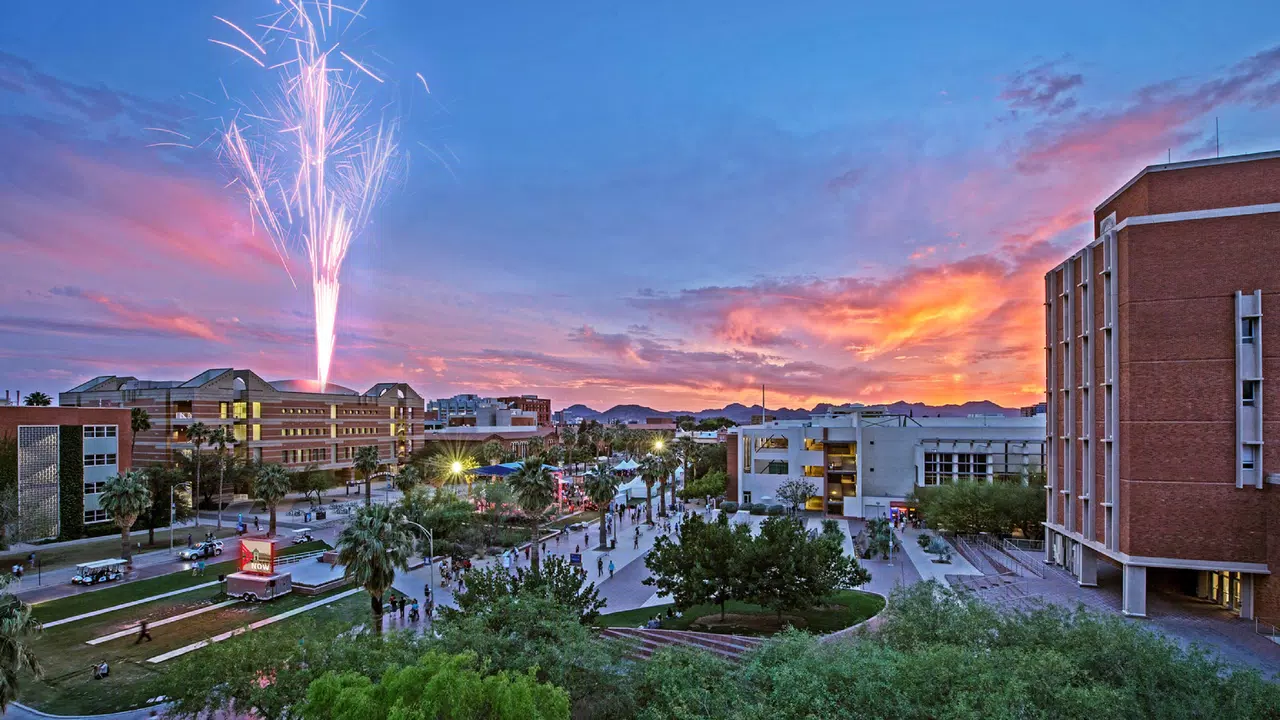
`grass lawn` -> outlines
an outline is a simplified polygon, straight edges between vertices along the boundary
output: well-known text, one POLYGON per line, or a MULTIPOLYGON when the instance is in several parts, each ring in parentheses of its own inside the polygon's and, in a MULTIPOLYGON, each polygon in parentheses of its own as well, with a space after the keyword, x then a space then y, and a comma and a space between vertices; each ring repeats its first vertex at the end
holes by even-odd
MULTIPOLYGON (((824 634, 844 629, 874 616, 883 609, 885 602, 881 596, 848 589, 827 598, 820 607, 802 611, 793 611, 784 615, 796 618, 795 624, 811 632, 824 634)), ((755 605, 731 600, 726 605, 726 613, 742 617, 741 621, 722 627, 694 627, 695 622, 700 618, 711 616, 710 620, 719 620, 720 607, 716 605, 699 605, 686 610, 681 617, 663 619, 661 628, 679 630, 698 630, 731 634, 763 636, 773 634, 777 628, 768 627, 777 618, 774 611, 755 605)), ((664 615, 669 604, 602 615, 596 621, 597 627, 639 627, 656 615, 664 615)))
MULTIPOLYGON (((80 563, 118 557, 122 548, 119 531, 94 541, 45 549, 38 547, 34 550, 43 569, 48 570, 73 566, 80 563)), ((148 530, 138 530, 131 533, 131 542, 141 543, 141 551, 135 546, 134 554, 169 548, 169 531, 156 530, 155 544, 148 544, 148 530)), ((7 569, 18 563, 26 564, 29 551, 0 554, 0 568, 7 569)), ((190 532, 201 537, 212 529, 202 529, 198 533, 187 527, 179 533, 175 531, 175 543, 184 547, 186 534, 190 532)), ((219 538, 234 536, 234 527, 216 533, 219 538)))
MULTIPOLYGON (((34 615, 42 622, 49 622, 112 606, 217 580, 218 574, 228 574, 237 570, 235 559, 208 565, 204 576, 195 577, 188 571, 180 571, 157 577, 126 583, 105 586, 100 589, 34 605, 34 615)), ((281 556, 318 550, 328 549, 328 544, 322 541, 312 541, 287 547, 281 551, 281 556)), ((175 560, 175 568, 182 567, 175 560)))
POLYGON ((549 523, 545 527, 548 529, 555 529, 562 530, 572 524, 577 523, 588 523, 597 520, 601 514, 598 510, 580 511, 579 512, 559 520, 549 523))
MULTIPOLYGON (((207 588, 46 630, 33 647, 44 665, 45 677, 40 682, 24 677, 21 694, 22 701, 45 712, 60 714, 86 714, 118 711, 145 705, 154 691, 152 681, 177 659, 161 664, 149 664, 146 659, 347 590, 343 588, 315 597, 292 594, 267 603, 238 603, 151 630, 155 641, 136 644, 133 634, 92 647, 86 641, 135 626, 140 619, 158 620, 222 601, 217 588, 207 588), (110 664, 111 676, 105 681, 93 681, 89 666, 104 659, 110 664)), ((355 622, 368 618, 368 597, 361 592, 299 616, 326 620, 343 619, 355 622)))

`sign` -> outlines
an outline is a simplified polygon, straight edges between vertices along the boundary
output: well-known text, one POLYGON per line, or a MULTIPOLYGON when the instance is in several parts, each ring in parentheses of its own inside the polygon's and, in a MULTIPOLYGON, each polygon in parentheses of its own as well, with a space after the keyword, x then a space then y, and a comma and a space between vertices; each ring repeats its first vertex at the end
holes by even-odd
POLYGON ((582 567, 582 555, 579 553, 570 553, 569 557, 569 561, 571 566, 582 567))
POLYGON ((274 575, 274 541, 259 539, 241 539, 240 559, 241 569, 244 572, 267 575, 274 575))

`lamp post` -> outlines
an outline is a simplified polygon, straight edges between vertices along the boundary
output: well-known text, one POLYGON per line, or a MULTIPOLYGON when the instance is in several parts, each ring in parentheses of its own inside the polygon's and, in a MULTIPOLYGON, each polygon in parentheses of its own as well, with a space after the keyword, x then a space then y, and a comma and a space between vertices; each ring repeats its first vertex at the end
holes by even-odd
POLYGON ((187 482, 177 483, 171 486, 170 491, 170 541, 169 554, 172 554, 174 542, 173 538, 174 530, 176 505, 175 504, 175 496, 174 492, 177 487, 186 485, 190 486, 192 482, 188 481, 187 482))
MULTIPOLYGON (((429 543, 429 557, 426 559, 429 567, 429 582, 428 584, 429 596, 434 597, 434 545, 433 532, 415 521, 404 519, 403 522, 419 529, 426 535, 429 543)), ((429 614, 428 619, 433 628, 433 621, 429 614)), ((425 601, 429 598, 424 598, 424 607, 425 601)))

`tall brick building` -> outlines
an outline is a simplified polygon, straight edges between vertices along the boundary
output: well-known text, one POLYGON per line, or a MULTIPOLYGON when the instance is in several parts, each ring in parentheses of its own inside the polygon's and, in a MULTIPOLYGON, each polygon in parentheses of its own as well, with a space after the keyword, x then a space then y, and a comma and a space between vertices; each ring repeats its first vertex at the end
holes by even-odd
POLYGON ((60 406, 142 408, 148 411, 153 428, 137 435, 135 465, 168 462, 176 452, 191 452, 187 430, 194 422, 230 428, 235 438, 235 451, 254 460, 284 464, 293 470, 313 464, 319 468, 350 472, 358 447, 375 446, 383 463, 389 463, 421 446, 423 441, 424 399, 405 383, 378 383, 363 394, 330 383, 321 393, 311 381, 265 381, 250 370, 210 369, 187 381, 143 381, 133 377, 99 376, 59 395, 60 406))
POLYGON ((547 398, 540 398, 536 395, 523 395, 497 398, 498 402, 506 403, 509 408, 536 413, 536 424, 543 427, 551 425, 551 400, 547 398))
POLYGON ((1082 586, 1096 585, 1099 558, 1121 567, 1124 613, 1145 616, 1147 588, 1161 587, 1212 600, 1247 617, 1280 618, 1280 339, 1280 323, 1263 323, 1265 308, 1280 308, 1280 151, 1148 167, 1094 210, 1094 240, 1045 276, 1048 472, 1046 560, 1072 568, 1082 586))

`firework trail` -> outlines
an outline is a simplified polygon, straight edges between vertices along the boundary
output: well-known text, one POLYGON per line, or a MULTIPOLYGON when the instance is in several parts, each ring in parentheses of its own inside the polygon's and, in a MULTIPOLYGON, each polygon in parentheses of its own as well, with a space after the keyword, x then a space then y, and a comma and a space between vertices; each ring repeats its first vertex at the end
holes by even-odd
POLYGON ((281 10, 264 22, 259 40, 229 20, 216 16, 229 38, 209 40, 247 58, 279 80, 277 93, 251 107, 244 103, 219 132, 219 153, 246 195, 255 229, 260 228, 268 235, 287 272, 290 247, 304 248, 311 268, 315 316, 316 372, 320 390, 326 385, 335 344, 341 267, 352 242, 360 237, 399 158, 397 119, 374 118, 369 101, 360 99, 361 82, 371 79, 381 85, 384 79, 339 47, 345 30, 362 15, 363 4, 354 10, 323 0, 277 0, 281 10))

